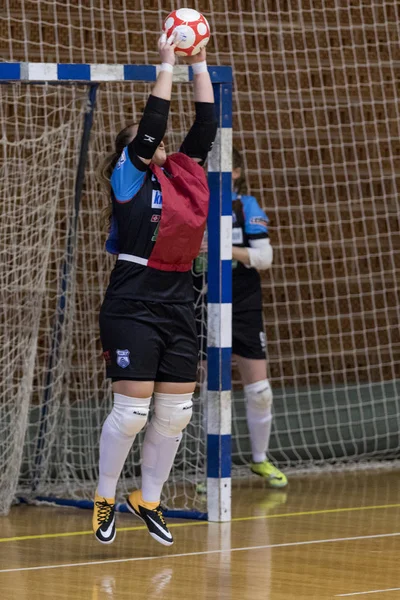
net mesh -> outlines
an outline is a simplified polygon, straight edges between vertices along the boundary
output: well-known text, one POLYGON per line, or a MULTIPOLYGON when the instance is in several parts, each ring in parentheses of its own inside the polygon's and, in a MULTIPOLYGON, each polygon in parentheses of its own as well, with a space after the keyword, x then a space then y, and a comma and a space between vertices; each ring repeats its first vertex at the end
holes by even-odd
MULTIPOLYGON (((14 482, 0 499, 4 512, 16 494, 27 499, 39 497, 91 499, 98 476, 98 443, 102 424, 111 407, 112 393, 105 379, 98 325, 98 315, 113 262, 104 250, 107 227, 104 215, 108 200, 103 196, 98 171, 103 158, 112 150, 114 132, 139 118, 150 91, 149 84, 104 84, 98 91, 84 186, 80 204, 77 242, 70 261, 66 263, 75 213, 74 193, 84 119, 88 104, 88 89, 80 86, 30 86, 18 84, 1 85, 3 111, 10 111, 12 127, 4 123, 3 197, 7 198, 3 242, 2 280, 4 284, 4 317, 2 321, 1 338, 7 351, 3 356, 5 372, 10 370, 10 378, 2 380, 0 454, 9 467, 4 480, 14 482)), ((178 454, 169 485, 163 491, 166 506, 192 509, 196 506, 193 481, 202 481, 205 451, 201 405, 198 405, 178 454)), ((193 117, 189 89, 173 96, 168 144, 172 148, 177 148, 193 117)), ((138 483, 142 434, 125 465, 118 493, 119 500, 138 483)), ((196 509, 205 510, 200 496, 196 509)))
MULTIPOLYGON (((208 54, 210 64, 231 64, 234 69, 234 143, 244 155, 249 188, 269 214, 275 257, 273 269, 262 277, 270 379, 274 392, 274 424, 271 453, 281 466, 302 467, 398 457, 399 447, 400 336, 399 331, 399 227, 398 210, 400 138, 398 63, 400 59, 400 9, 396 1, 375 0, 312 2, 308 0, 211 0, 191 3, 207 15, 214 34, 208 54)), ((73 209, 73 193, 87 91, 76 86, 61 87, 1 85, 1 149, 3 201, 1 278, 2 284, 1 355, 4 366, 1 387, 1 465, 7 465, 5 507, 14 495, 20 471, 19 492, 90 497, 97 474, 97 451, 100 426, 111 400, 103 375, 96 317, 111 264, 103 251, 100 192, 94 172, 117 131, 142 110, 148 87, 107 84, 100 89, 79 222, 79 235, 67 295, 69 309, 62 325, 61 343, 55 360, 51 359, 63 263, 73 209), (51 402, 43 408, 45 393, 50 386, 51 402), (49 364, 53 375, 48 386, 49 364)), ((6 0, 0 16, 0 46, 3 60, 105 63, 157 63, 156 39, 162 19, 177 3, 88 0, 80 2, 6 0)), ((168 505, 197 506, 193 481, 201 478, 205 452, 201 432, 203 420, 199 411, 188 431, 167 496, 168 505)), ((233 410, 234 462, 243 465, 249 458, 249 442, 236 370, 233 410)), ((174 99, 169 144, 175 148, 190 120, 188 89, 181 87, 174 99)), ((138 454, 133 454, 123 475, 122 492, 138 476, 138 454)))

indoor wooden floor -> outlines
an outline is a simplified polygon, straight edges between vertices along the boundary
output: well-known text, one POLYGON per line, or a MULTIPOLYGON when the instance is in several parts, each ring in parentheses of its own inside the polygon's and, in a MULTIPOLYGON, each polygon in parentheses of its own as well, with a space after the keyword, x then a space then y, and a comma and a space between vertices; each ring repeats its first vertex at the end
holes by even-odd
POLYGON ((119 515, 117 540, 110 547, 97 544, 90 531, 90 512, 77 509, 32 507, 14 507, 9 516, 0 520, 2 531, 0 542, 0 600, 43 600, 47 599, 100 600, 128 599, 139 600, 198 600, 208 598, 228 600, 322 600, 336 598, 400 599, 400 519, 399 474, 394 471, 378 471, 374 473, 342 474, 292 478, 286 492, 270 492, 255 478, 235 486, 233 497, 233 520, 229 525, 170 521, 175 540, 174 546, 166 548, 154 542, 134 517, 119 515))

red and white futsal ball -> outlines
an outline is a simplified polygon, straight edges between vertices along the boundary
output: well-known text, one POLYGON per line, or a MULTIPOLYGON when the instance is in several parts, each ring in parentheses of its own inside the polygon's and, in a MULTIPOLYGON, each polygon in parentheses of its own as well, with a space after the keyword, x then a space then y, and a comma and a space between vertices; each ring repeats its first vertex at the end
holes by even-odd
POLYGON ((202 48, 206 46, 210 38, 210 30, 209 23, 203 15, 194 9, 185 8, 172 11, 164 21, 163 30, 169 38, 175 30, 179 35, 175 53, 180 56, 192 56, 198 54, 202 48))

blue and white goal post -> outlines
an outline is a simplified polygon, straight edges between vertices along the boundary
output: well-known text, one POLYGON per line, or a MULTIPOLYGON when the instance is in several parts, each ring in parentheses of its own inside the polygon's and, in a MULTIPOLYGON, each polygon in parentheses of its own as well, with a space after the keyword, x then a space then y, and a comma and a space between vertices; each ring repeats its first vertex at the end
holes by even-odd
MULTIPOLYGON (((209 521, 229 521, 231 517, 231 327, 232 307, 231 303, 232 211, 231 186, 232 154, 232 67, 208 67, 214 90, 219 127, 215 143, 209 157, 208 166, 210 193, 210 206, 208 222, 208 332, 207 355, 208 366, 207 423, 207 516, 209 521)), ((31 490, 35 491, 42 465, 42 450, 47 433, 47 415, 53 396, 53 366, 59 358, 63 335, 63 325, 68 307, 68 292, 72 284, 78 225, 89 143, 96 103, 96 92, 103 82, 133 82, 150 83, 156 80, 159 68, 153 65, 30 63, 5 63, 0 63, 0 84, 14 83, 63 85, 76 84, 88 86, 88 101, 83 125, 79 159, 75 182, 74 213, 70 223, 63 264, 61 265, 62 279, 58 295, 58 304, 54 320, 51 351, 46 379, 42 394, 35 463, 31 490)), ((174 81, 184 85, 193 80, 192 67, 180 65, 174 68, 174 81)), ((56 502, 82 506, 89 504, 67 499, 63 501, 56 502)), ((18 463, 22 460, 19 452, 18 463)))

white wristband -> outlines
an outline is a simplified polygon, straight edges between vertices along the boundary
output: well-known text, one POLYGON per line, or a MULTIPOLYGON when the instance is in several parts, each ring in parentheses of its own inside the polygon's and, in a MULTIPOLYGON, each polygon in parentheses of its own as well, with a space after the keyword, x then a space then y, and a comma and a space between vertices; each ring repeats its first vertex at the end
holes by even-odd
POLYGON ((173 73, 174 68, 172 67, 174 66, 168 63, 162 63, 160 67, 160 71, 166 71, 170 73, 173 73))
POLYGON ((203 73, 208 71, 207 67, 207 63, 206 61, 202 61, 202 62, 195 63, 190 66, 192 66, 193 74, 197 75, 198 74, 203 73))

